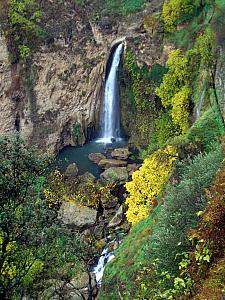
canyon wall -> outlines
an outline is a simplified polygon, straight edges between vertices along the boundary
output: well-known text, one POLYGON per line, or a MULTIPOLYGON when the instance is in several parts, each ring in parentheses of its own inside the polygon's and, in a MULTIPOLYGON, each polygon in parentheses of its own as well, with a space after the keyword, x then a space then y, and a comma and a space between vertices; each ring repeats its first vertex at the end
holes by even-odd
POLYGON ((47 36, 35 52, 31 60, 24 62, 11 63, 6 41, 2 33, 0 40, 0 109, 1 113, 0 124, 0 132, 4 134, 19 131, 30 144, 35 144, 41 149, 47 149, 55 152, 67 145, 82 144, 91 137, 98 128, 103 92, 106 63, 112 46, 115 42, 125 39, 127 44, 135 49, 135 54, 140 64, 144 62, 149 66, 156 62, 163 61, 163 56, 160 47, 162 38, 162 34, 153 30, 146 30, 143 26, 143 19, 159 9, 161 2, 153 1, 145 6, 142 11, 132 16, 120 19, 111 18, 107 16, 97 21, 90 18, 88 10, 83 9, 75 5, 73 1, 53 1, 40 2, 44 13, 44 26, 47 36))

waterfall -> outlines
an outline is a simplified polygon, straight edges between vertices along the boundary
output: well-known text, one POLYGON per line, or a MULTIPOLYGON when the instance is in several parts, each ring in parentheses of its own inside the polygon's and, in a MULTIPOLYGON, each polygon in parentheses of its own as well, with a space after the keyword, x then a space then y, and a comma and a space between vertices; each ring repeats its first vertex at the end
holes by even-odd
POLYGON ((113 54, 111 67, 105 84, 104 97, 104 101, 101 122, 101 134, 100 141, 106 143, 110 143, 114 139, 120 138, 120 112, 119 97, 118 74, 118 70, 123 49, 123 45, 122 43, 118 45, 113 54))

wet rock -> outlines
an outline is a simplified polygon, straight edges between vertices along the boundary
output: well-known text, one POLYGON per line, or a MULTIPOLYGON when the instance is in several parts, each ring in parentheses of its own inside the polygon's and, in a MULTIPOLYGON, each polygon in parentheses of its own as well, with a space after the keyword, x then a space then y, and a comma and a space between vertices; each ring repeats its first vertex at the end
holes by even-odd
POLYGON ((87 226, 91 226, 95 224, 97 215, 97 211, 93 209, 91 209, 87 207, 80 207, 77 205, 73 203, 64 202, 61 206, 58 215, 58 219, 59 219, 65 224, 70 225, 81 228, 87 226))
POLYGON ((48 280, 45 284, 46 288, 44 291, 39 293, 38 298, 38 299, 42 300, 51 299, 60 300, 61 298, 57 291, 59 291, 61 290, 65 283, 64 281, 56 279, 50 279, 52 280, 48 280))
POLYGON ((78 168, 76 164, 77 163, 72 163, 71 165, 70 163, 66 170, 65 174, 65 178, 70 179, 74 179, 78 174, 78 168))
POLYGON ((118 184, 122 184, 126 182, 128 179, 128 173, 126 167, 111 167, 103 172, 100 176, 101 180, 108 183, 118 184))
POLYGON ((110 228, 112 228, 118 226, 122 223, 124 217, 123 206, 124 205, 121 205, 116 213, 109 223, 107 227, 110 228))
POLYGON ((101 159, 103 160, 99 161, 98 165, 100 168, 107 169, 111 167, 125 167, 127 164, 127 162, 122 160, 112 159, 101 159))
POLYGON ((97 164, 101 161, 101 160, 107 158, 101 153, 92 153, 88 155, 89 160, 97 164))
POLYGON ((114 208, 116 207, 118 203, 118 200, 115 196, 115 198, 105 201, 104 200, 103 198, 102 205, 103 203, 104 208, 109 209, 114 208))
POLYGON ((118 159, 123 160, 127 160, 132 153, 127 149, 129 148, 116 148, 118 149, 114 149, 111 154, 112 157, 118 159))

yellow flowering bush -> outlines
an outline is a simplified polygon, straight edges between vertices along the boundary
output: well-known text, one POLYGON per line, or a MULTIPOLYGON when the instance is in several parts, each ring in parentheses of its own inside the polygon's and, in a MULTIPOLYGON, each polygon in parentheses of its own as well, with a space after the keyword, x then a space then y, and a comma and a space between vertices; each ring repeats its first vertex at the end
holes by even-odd
POLYGON ((189 66, 188 59, 182 52, 180 49, 178 49, 171 51, 167 62, 168 72, 163 76, 163 81, 160 86, 156 89, 156 93, 161 99, 163 106, 167 109, 171 116, 173 121, 174 125, 178 125, 182 134, 185 134, 187 131, 189 123, 189 103, 191 98, 192 92, 190 85, 190 79, 191 75, 189 66))
POLYGON ((130 195, 126 200, 126 204, 128 205, 128 209, 126 213, 127 220, 133 224, 133 225, 137 223, 148 216, 153 200, 162 190, 172 173, 174 167, 174 163, 178 156, 178 154, 175 148, 171 146, 167 146, 165 149, 161 149, 157 151, 144 160, 144 162, 140 169, 133 173, 132 177, 132 181, 125 184, 126 188, 130 195))
POLYGON ((185 134, 187 132, 189 123, 188 121, 189 115, 188 109, 190 96, 192 92, 190 88, 187 86, 183 86, 179 92, 175 94, 171 101, 173 106, 172 109, 172 119, 174 123, 175 124, 179 126, 182 132, 182 134, 185 134))

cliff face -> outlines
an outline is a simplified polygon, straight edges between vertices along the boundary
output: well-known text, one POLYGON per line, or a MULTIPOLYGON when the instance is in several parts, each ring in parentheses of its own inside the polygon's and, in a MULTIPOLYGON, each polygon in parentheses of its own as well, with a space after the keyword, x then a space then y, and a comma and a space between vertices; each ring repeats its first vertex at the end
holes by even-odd
POLYGON ((18 130, 32 144, 36 144, 42 149, 56 151, 67 145, 83 144, 98 127, 99 117, 103 92, 106 61, 113 43, 125 37, 131 48, 134 44, 136 53, 139 63, 143 61, 149 65, 160 60, 160 51, 158 51, 161 37, 143 29, 143 21, 145 16, 158 9, 161 3, 152 2, 134 17, 130 16, 121 20, 114 19, 109 16, 103 18, 97 22, 92 20, 89 16, 90 12, 75 5, 73 1, 66 1, 62 4, 58 1, 46 1, 40 3, 44 16, 44 26, 47 36, 33 56, 30 62, 10 64, 6 44, 5 37, 1 36, 0 47, 0 74, 1 78, 0 89, 0 107, 1 115, 0 126, 1 134, 18 130))

